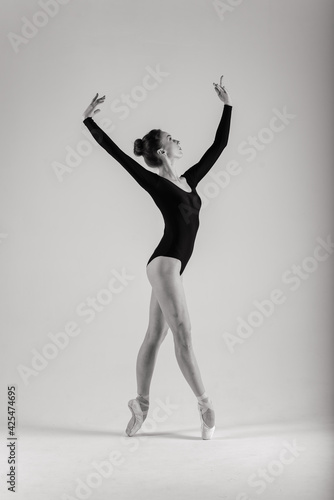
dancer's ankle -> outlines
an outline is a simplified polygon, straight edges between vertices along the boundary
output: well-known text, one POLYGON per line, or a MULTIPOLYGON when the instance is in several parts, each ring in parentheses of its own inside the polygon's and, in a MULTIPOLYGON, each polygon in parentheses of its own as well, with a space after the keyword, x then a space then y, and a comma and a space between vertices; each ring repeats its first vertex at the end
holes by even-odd
POLYGON ((145 395, 140 395, 142 394, 137 393, 137 395, 136 399, 139 401, 141 401, 145 403, 149 404, 149 394, 145 395))
POLYGON ((210 399, 206 392, 204 392, 201 396, 197 396, 197 399, 200 405, 204 404, 202 403, 207 403, 211 400, 210 399))

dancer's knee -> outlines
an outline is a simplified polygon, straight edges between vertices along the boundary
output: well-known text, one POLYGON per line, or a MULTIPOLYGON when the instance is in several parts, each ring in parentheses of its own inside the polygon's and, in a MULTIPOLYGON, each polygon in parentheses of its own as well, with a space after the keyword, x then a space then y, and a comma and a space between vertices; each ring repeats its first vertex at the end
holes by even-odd
POLYGON ((175 349, 188 349, 192 348, 192 343, 191 328, 188 322, 184 321, 179 321, 174 329, 173 334, 175 349))

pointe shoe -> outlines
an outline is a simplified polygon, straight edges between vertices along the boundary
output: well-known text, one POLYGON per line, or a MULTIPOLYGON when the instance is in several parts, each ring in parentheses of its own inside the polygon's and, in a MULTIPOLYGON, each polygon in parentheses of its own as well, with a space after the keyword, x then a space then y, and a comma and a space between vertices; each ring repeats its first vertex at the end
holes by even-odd
POLYGON ((133 399, 128 402, 128 406, 132 413, 132 416, 127 426, 126 430, 126 434, 131 437, 139 430, 143 423, 146 418, 148 412, 149 404, 142 402, 140 403, 137 399, 133 399), (141 408, 144 407, 144 410, 141 408))
POLYGON ((198 403, 198 410, 200 415, 201 429, 202 439, 207 440, 211 439, 214 433, 215 429, 215 424, 213 427, 209 427, 205 422, 203 418, 203 414, 209 409, 215 410, 214 409, 211 401, 206 402, 198 403))

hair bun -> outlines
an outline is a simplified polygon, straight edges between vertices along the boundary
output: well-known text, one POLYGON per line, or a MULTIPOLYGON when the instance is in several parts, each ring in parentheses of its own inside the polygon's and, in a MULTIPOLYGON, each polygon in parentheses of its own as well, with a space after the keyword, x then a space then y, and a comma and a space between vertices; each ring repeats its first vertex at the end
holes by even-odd
POLYGON ((143 145, 144 147, 143 140, 141 139, 136 139, 134 143, 134 153, 136 156, 140 156, 143 155, 143 145))

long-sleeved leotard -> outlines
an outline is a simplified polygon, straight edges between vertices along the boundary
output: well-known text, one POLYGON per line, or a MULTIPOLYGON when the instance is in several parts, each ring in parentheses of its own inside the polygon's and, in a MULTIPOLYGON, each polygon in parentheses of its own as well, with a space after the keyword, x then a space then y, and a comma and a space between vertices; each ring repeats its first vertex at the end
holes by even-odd
POLYGON ((226 146, 228 141, 230 126, 232 106, 224 103, 224 108, 213 143, 198 162, 180 176, 184 177, 191 188, 191 192, 187 192, 168 179, 149 171, 121 150, 114 142, 94 121, 90 116, 82 121, 100 145, 123 166, 138 183, 143 188, 149 193, 162 213, 165 225, 163 237, 149 259, 146 266, 156 257, 161 256, 173 257, 181 261, 180 275, 182 274, 192 254, 199 225, 199 214, 202 202, 196 190, 197 185, 215 163, 226 146))

